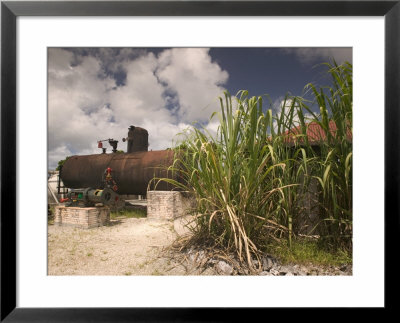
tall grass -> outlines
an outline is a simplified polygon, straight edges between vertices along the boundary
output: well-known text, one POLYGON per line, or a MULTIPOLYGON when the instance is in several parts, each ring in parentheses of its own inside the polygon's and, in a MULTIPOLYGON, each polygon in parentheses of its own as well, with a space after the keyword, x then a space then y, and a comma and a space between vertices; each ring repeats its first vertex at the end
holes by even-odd
POLYGON ((277 230, 286 230, 286 227, 280 225, 272 220, 275 207, 276 195, 283 194, 279 181, 270 181, 271 173, 286 165, 272 162, 271 145, 266 145, 270 128, 273 122, 271 110, 264 114, 262 107, 262 98, 258 97, 248 98, 247 91, 241 91, 236 99, 236 107, 232 102, 230 95, 225 92, 225 100, 221 99, 221 110, 219 114, 213 114, 213 118, 218 117, 220 122, 217 136, 210 135, 205 129, 193 127, 187 133, 183 145, 184 149, 179 149, 176 154, 183 183, 173 183, 187 191, 192 192, 197 202, 197 235, 206 239, 210 238, 220 244, 236 251, 240 261, 245 262, 252 268, 252 254, 258 256, 257 242, 267 227, 277 230))
MULTIPOLYGON (((312 84, 308 84, 307 88, 311 89, 316 102, 320 108, 320 116, 313 115, 313 122, 317 123, 323 129, 325 140, 321 141, 319 157, 313 168, 314 177, 318 180, 321 194, 320 199, 321 210, 320 215, 322 223, 320 230, 325 241, 333 247, 340 247, 351 251, 352 245, 352 101, 352 65, 347 63, 339 66, 334 63, 333 65, 327 64, 328 70, 332 78, 332 87, 319 89, 312 84)), ((311 108, 303 102, 302 108, 311 113, 311 108)))
POLYGON ((305 200, 315 197, 320 212, 316 230, 334 246, 349 247, 352 232, 351 177, 351 165, 352 147, 348 137, 352 122, 351 65, 329 65, 329 72, 333 80, 333 86, 327 89, 319 89, 311 83, 307 85, 315 100, 311 101, 298 97, 286 97, 281 110, 274 116, 271 108, 263 109, 263 97, 248 97, 247 91, 240 91, 234 99, 227 93, 220 100, 221 110, 210 117, 219 119, 218 135, 212 135, 200 126, 194 126, 183 133, 184 138, 176 148, 175 163, 171 169, 179 172, 182 180, 163 179, 192 194, 196 200, 196 218, 195 237, 212 241, 236 252, 240 261, 253 269, 252 258, 258 256, 267 239, 287 238, 290 247, 293 237, 301 231, 304 220, 310 211, 305 205, 305 200), (316 147, 308 140, 307 129, 313 121, 321 126, 326 138, 316 147), (321 113, 315 114, 312 109, 313 102, 319 105, 321 113), (312 181, 318 186, 317 193, 309 189, 312 181), (331 132, 330 121, 336 123, 337 131, 331 132))

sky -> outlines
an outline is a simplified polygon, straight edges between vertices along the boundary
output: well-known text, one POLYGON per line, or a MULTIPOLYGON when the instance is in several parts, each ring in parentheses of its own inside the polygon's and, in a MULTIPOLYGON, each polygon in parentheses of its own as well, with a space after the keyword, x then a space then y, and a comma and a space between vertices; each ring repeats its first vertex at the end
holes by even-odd
MULTIPOLYGON (((216 119, 209 120, 212 113, 220 110, 219 99, 227 90, 233 97, 240 90, 248 90, 250 96, 268 95, 272 105, 266 104, 266 108, 278 109, 285 94, 302 95, 306 84, 311 82, 319 86, 329 85, 329 79, 326 75, 326 69, 319 64, 333 60, 340 64, 347 61, 352 63, 352 48, 300 48, 48 48, 48 170, 56 169, 58 161, 70 156, 102 153, 97 146, 97 141, 112 138, 119 141, 118 149, 126 151, 126 144, 121 141, 126 136, 130 125, 146 128, 149 133, 149 150, 161 150, 171 147, 178 139, 176 135, 196 122, 201 124, 212 132, 216 131, 218 124, 216 119)), ((111 148, 106 143, 107 152, 111 153, 111 148)))

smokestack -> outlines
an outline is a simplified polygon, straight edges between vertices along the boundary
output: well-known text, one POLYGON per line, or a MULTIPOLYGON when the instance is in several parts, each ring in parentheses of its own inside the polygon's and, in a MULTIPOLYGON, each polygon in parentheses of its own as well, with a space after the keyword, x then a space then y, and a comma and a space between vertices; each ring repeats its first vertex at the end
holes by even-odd
POLYGON ((128 136, 127 141, 127 153, 143 151, 148 151, 148 133, 145 129, 131 125, 129 128, 128 136))

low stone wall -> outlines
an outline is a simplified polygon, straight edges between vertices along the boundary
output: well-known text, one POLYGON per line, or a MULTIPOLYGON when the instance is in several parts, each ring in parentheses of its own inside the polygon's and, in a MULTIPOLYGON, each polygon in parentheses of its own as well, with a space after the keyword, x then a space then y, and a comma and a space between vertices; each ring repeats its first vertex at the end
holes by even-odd
POLYGON ((193 201, 188 193, 184 192, 172 191, 148 191, 147 196, 147 217, 150 219, 163 219, 172 220, 182 216, 186 215, 188 210, 192 207, 193 201))
POLYGON ((61 206, 55 206, 54 225, 60 225, 71 226, 88 229, 90 228, 102 226, 108 224, 110 220, 110 209, 104 206, 100 207, 67 207, 63 205, 61 206))

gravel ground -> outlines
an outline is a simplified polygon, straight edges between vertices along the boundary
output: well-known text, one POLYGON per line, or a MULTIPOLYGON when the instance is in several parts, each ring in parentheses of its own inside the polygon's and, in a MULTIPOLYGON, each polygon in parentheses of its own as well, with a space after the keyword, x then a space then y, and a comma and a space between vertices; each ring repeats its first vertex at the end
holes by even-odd
POLYGON ((85 229, 52 225, 48 225, 48 275, 55 275, 173 275, 185 275, 185 268, 176 264, 173 260, 163 256, 163 248, 168 247, 176 239, 177 235, 172 222, 130 218, 112 219, 110 225, 97 228, 85 229))
MULTIPOLYGON (((170 247, 179 235, 185 235, 188 231, 183 225, 187 219, 175 220, 175 222, 155 220, 144 218, 119 218, 111 221, 110 225, 91 229, 81 229, 72 227, 51 225, 48 226, 48 275, 223 275, 240 274, 225 262, 207 257, 203 251, 190 250, 185 253, 175 254, 170 247), (200 262, 207 266, 198 266, 200 262)), ((340 268, 335 267, 325 268, 313 265, 308 266, 290 265, 282 266, 273 259, 267 259, 263 261, 264 270, 259 275, 352 275, 351 265, 340 268)))

